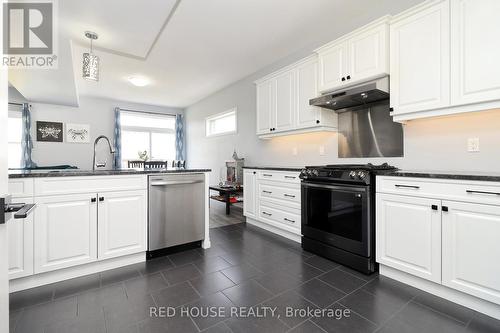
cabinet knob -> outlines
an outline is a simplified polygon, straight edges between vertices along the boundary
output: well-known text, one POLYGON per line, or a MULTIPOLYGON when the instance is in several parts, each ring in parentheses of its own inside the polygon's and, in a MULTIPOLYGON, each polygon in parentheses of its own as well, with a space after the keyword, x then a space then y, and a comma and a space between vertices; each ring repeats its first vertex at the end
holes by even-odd
POLYGON ((104 201, 104 197, 99 197, 99 201, 101 202, 104 201))
POLYGON ((448 210, 449 210, 447 206, 442 206, 442 211, 444 212, 448 212, 448 210))
POLYGON ((432 210, 436 210, 437 211, 438 210, 438 206, 437 205, 433 205, 431 206, 432 210))
POLYGON ((349 74, 346 78, 348 80, 352 79, 351 78, 349 74))
POLYGON ((391 112, 395 110, 393 109, 395 108, 391 107, 389 109, 391 112))
POLYGON ((342 76, 341 81, 345 81, 346 80, 344 76, 343 78, 342 76))
POLYGON ((320 124, 320 120, 316 120, 316 124, 320 124))
POLYGON ((97 201, 96 198, 91 198, 91 202, 94 203, 97 201))

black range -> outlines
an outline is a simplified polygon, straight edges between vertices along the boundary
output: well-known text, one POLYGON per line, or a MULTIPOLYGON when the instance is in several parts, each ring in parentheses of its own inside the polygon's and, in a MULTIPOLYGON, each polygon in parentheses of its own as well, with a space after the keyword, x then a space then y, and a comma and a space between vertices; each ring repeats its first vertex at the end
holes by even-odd
POLYGON ((320 255, 367 274, 376 272, 375 257, 375 175, 389 173, 398 169, 385 163, 380 165, 373 165, 347 164, 307 167, 301 171, 300 177, 302 180, 301 184, 302 232, 302 247, 306 250, 320 255))

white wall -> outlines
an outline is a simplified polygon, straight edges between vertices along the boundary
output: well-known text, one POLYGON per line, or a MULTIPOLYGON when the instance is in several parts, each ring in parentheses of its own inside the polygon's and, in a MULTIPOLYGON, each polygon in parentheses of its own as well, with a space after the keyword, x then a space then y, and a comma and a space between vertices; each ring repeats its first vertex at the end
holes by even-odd
MULTIPOLYGON (((32 132, 34 147, 32 154, 33 161, 40 166, 68 164, 77 166, 82 169, 92 169, 93 143, 96 137, 100 135, 106 135, 113 142, 114 118, 114 108, 119 107, 137 110, 148 111, 162 113, 183 113, 182 109, 164 107, 131 103, 108 99, 80 96, 80 107, 71 107, 58 105, 37 103, 31 103, 32 107, 32 132), (90 124, 90 143, 86 144, 37 142, 35 133, 36 121, 53 121, 67 123, 90 124)), ((9 101, 24 102, 22 95, 17 95, 15 89, 10 88, 9 91, 9 101)), ((99 155, 106 151, 105 143, 101 142, 99 146, 99 155)), ((108 158, 109 163, 112 158, 108 158)))
POLYGON ((230 159, 234 148, 245 160, 247 166, 297 166, 348 163, 377 163, 388 162, 401 168, 450 171, 479 171, 496 172, 500 171, 500 110, 492 110, 439 118, 410 121, 404 126, 405 138, 405 156, 401 158, 355 159, 339 159, 337 152, 337 133, 315 133, 289 136, 260 141, 256 135, 256 94, 254 80, 310 54, 310 50, 304 50, 240 81, 233 84, 186 109, 185 114, 187 129, 187 159, 189 167, 205 167, 213 169, 211 177, 212 184, 219 181, 225 161, 230 159), (205 117, 233 108, 238 108, 238 134, 206 139, 204 125, 205 117), (467 152, 467 138, 476 137, 480 139, 480 152, 472 153, 467 152), (325 156, 319 156, 319 146, 325 146, 325 156), (295 147, 299 153, 295 156, 291 153, 295 147))

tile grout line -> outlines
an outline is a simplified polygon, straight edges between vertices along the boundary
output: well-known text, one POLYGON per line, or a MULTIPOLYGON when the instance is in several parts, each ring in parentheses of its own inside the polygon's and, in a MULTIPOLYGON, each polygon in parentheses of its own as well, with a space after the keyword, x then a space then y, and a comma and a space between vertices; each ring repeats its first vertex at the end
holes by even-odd
POLYGON ((374 332, 374 333, 385 327, 389 322, 405 309, 412 301, 414 299, 418 296, 416 295, 415 295, 405 303, 396 311, 383 322, 378 327, 374 332))

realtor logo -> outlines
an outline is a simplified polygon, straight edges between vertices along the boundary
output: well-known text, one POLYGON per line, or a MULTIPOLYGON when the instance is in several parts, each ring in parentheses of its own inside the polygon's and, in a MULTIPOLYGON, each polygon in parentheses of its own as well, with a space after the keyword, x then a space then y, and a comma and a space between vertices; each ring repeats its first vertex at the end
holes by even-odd
POLYGON ((3 54, 2 65, 11 67, 56 68, 56 64, 57 56, 55 55, 57 38, 55 32, 56 28, 55 2, 50 0, 40 1, 35 0, 28 2, 13 2, 3 3, 3 54))

